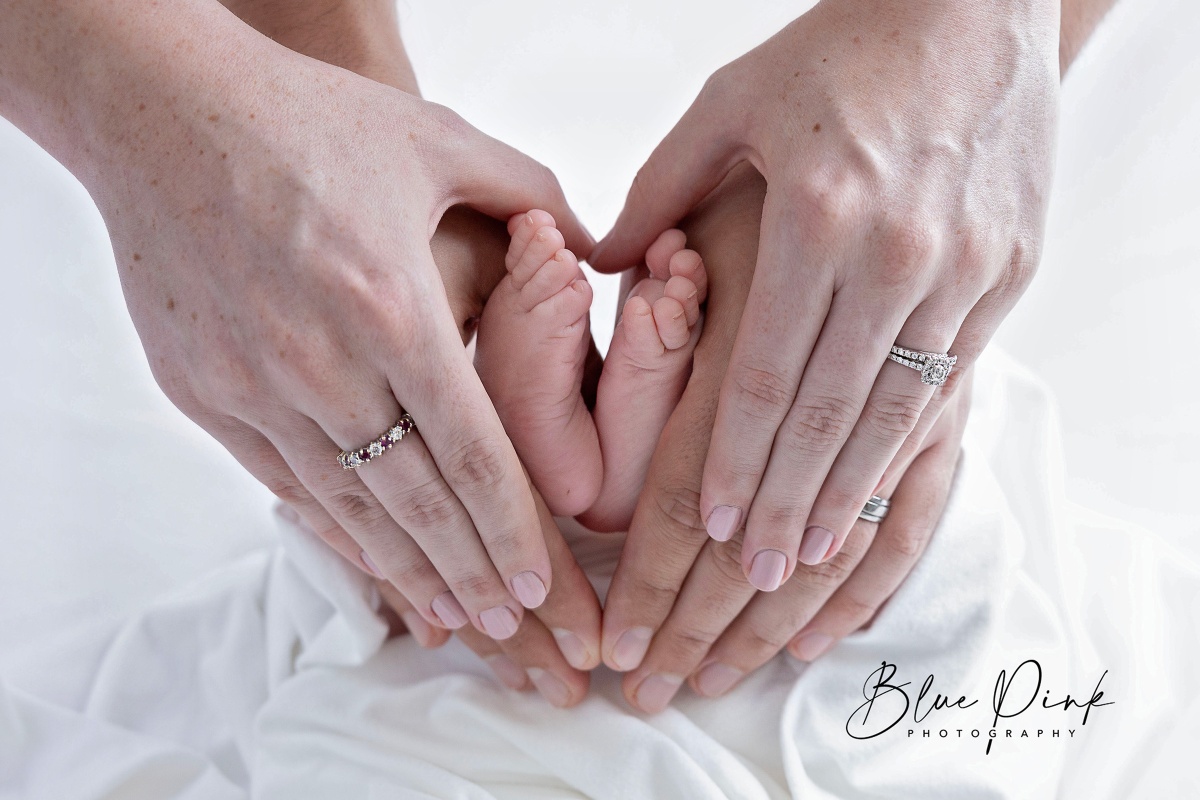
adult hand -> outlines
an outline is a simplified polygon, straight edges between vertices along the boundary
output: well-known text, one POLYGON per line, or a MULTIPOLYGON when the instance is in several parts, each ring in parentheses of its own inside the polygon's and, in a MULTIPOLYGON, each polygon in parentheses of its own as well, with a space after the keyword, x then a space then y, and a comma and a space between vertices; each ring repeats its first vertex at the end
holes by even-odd
POLYGON ((638 174, 618 223, 589 259, 599 269, 613 271, 632 265, 654 237, 686 215, 740 161, 750 161, 767 182, 757 264, 715 417, 698 506, 710 537, 726 542, 745 526, 739 570, 760 590, 774 590, 790 577, 798 562, 816 565, 837 555, 869 496, 890 479, 885 470, 922 419, 935 416, 1025 288, 1038 262, 1052 159, 1058 88, 1058 3, 1044 0, 993 3, 825 0, 766 43, 717 72, 638 174), (936 392, 911 369, 886 360, 892 345, 958 356, 950 381, 936 392))
POLYGON ((741 535, 721 543, 706 537, 699 505, 701 480, 721 382, 726 373, 747 302, 756 254, 765 187, 758 173, 743 164, 683 223, 691 246, 703 254, 710 282, 704 326, 687 389, 661 436, 607 599, 603 619, 603 655, 609 667, 628 672, 622 682, 627 699, 646 712, 662 710, 686 678, 703 694, 720 694, 794 638, 793 654, 809 659, 866 622, 894 591, 915 564, 942 513, 953 472, 967 402, 964 384, 939 418, 927 413, 896 456, 896 463, 882 492, 888 495, 898 480, 891 512, 882 527, 859 521, 840 554, 818 566, 806 567, 778 593, 760 593, 745 580, 740 560, 741 535))
MULTIPOLYGON (((468 626, 453 632, 484 660, 506 686, 520 691, 533 684, 549 702, 560 707, 574 706, 585 697, 590 681, 590 670, 600 663, 600 606, 595 591, 572 554, 555 521, 536 489, 533 493, 554 579, 544 603, 525 615, 513 636, 498 642, 468 626)), ((509 240, 504 224, 458 207, 445 214, 431 243, 434 258, 443 276, 455 321, 459 323, 466 344, 494 286, 506 274, 504 259, 509 240)), ((416 612, 409 600, 389 583, 377 581, 385 611, 391 618, 394 633, 408 631, 423 647, 439 647, 448 640, 450 631, 431 625, 416 612)), ((345 554, 342 542, 353 544, 343 532, 329 538, 345 554)))
POLYGON ((429 623, 455 628, 469 622, 498 639, 515 633, 524 607, 538 606, 551 586, 550 562, 526 478, 466 354, 428 243, 445 209, 462 202, 500 219, 536 206, 552 211, 572 246, 586 252, 590 243, 547 169, 474 129, 450 111, 412 95, 292 52, 252 30, 215 2, 182 3, 10 0, 0 36, 0 109, 66 164, 89 188, 109 227, 126 298, 156 379, 174 403, 224 444, 242 464, 326 536, 355 551, 360 563, 392 581, 429 623), (358 471, 342 470, 335 460, 339 450, 361 447, 394 423, 403 409, 413 415, 419 431, 358 471))

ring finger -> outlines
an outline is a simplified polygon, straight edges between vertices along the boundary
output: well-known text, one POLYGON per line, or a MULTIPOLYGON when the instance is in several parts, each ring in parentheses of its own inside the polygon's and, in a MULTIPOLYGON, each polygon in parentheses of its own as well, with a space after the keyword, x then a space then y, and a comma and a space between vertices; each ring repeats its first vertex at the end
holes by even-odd
MULTIPOLYGON (((862 509, 907 437, 915 430, 924 411, 937 388, 922 382, 921 374, 909 367, 885 358, 859 418, 825 478, 807 519, 798 555, 799 562, 809 565, 818 564, 838 551, 862 509)), ((927 303, 918 307, 905 323, 896 340, 902 347, 938 353, 945 352, 954 338, 958 320, 950 318, 949 312, 936 310, 927 303)))

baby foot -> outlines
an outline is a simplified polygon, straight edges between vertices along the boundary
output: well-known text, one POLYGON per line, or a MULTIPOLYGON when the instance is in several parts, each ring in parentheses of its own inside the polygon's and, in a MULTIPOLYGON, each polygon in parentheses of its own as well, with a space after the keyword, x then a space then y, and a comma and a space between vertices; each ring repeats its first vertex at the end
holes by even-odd
POLYGON ((626 299, 600 378, 594 415, 602 449, 603 483, 596 501, 579 520, 596 531, 627 530, 659 437, 684 390, 691 373, 693 351, 700 335, 701 305, 706 298, 707 278, 700 255, 685 248, 686 238, 682 231, 670 230, 661 235, 645 254, 651 276, 640 281, 626 299))
POLYGON ((510 219, 509 229, 512 239, 506 258, 507 275, 489 298, 479 324, 476 367, 515 447, 548 506, 554 515, 575 516, 591 506, 600 490, 603 468, 597 431, 580 390, 590 340, 589 309, 593 293, 574 255, 564 247, 564 240, 549 213, 537 210, 510 219))

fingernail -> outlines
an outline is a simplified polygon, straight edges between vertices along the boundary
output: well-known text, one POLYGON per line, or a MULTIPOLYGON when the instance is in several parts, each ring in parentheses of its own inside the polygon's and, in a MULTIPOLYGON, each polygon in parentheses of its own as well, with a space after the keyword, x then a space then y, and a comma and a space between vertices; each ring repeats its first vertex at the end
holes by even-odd
POLYGON ((721 542, 728 541, 734 534, 738 528, 740 522, 741 512, 740 508, 726 505, 719 505, 711 512, 706 523, 706 529, 711 538, 721 542))
POLYGON ((635 699, 638 706, 646 713, 658 713, 666 708, 682 683, 682 678, 677 676, 661 674, 654 674, 644 680, 635 693, 635 699))
POLYGON ((799 561, 807 565, 817 565, 823 560, 835 537, 833 533, 821 527, 814 526, 806 529, 802 537, 801 543, 798 554, 799 561))
POLYGON ((653 633, 652 629, 645 627, 636 627, 628 630, 619 637, 612 651, 612 658, 615 669, 619 671, 629 671, 638 667, 643 659, 648 649, 653 633))
POLYGON ((583 642, 576 634, 569 630, 556 628, 551 631, 565 659, 572 667, 582 670, 586 669, 590 657, 587 649, 583 642))
POLYGON ((485 658, 485 661, 502 683, 510 689, 519 690, 524 689, 527 684, 527 676, 525 671, 517 664, 505 655, 501 654, 495 654, 485 658))
POLYGON ((379 569, 368 554, 364 551, 360 551, 360 559, 371 574, 378 578, 382 578, 384 577, 379 569))
POLYGON ((750 583, 761 591, 768 592, 776 590, 782 581, 787 565, 787 558, 785 554, 777 550, 765 549, 758 552, 753 559, 748 577, 750 583))
POLYGON ((714 697, 724 694, 743 677, 744 673, 740 670, 720 662, 710 664, 701 669, 697 675, 695 683, 698 691, 703 695, 710 697, 714 697))
POLYGON ((498 606, 483 611, 480 615, 480 621, 486 633, 494 639, 501 640, 509 638, 517 631, 518 621, 512 610, 504 606, 498 606))
POLYGON ((824 654, 835 643, 833 637, 819 633, 812 633, 798 637, 789 648, 793 656, 802 661, 809 662, 824 654))
POLYGON ((299 522, 300 520, 299 514, 289 505, 281 502, 277 507, 279 514, 286 520, 294 524, 299 522))
POLYGON ((540 606, 544 601, 547 595, 546 587, 539 577, 532 571, 525 571, 515 576, 512 580, 512 588, 517 598, 525 608, 530 609, 540 606))
POLYGON ((566 707, 570 702, 570 692, 566 685, 552 673, 539 668, 532 667, 527 670, 529 676, 541 694, 550 702, 557 707, 566 707))
POLYGON ((433 634, 433 630, 427 621, 414 611, 405 611, 400 615, 408 630, 415 640, 423 647, 429 647, 433 634))
POLYGON ((446 591, 436 597, 431 604, 432 610, 445 626, 450 629, 458 629, 469 623, 469 617, 459 602, 450 591, 446 591))

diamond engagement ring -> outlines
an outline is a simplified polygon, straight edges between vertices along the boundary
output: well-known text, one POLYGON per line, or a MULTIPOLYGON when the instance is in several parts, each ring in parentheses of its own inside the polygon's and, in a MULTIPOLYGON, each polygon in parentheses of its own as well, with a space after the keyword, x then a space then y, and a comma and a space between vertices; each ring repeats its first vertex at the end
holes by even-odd
POLYGON ((400 441, 416 427, 412 418, 408 413, 404 413, 397 422, 384 433, 366 445, 358 449, 350 451, 341 451, 337 457, 338 462, 343 469, 354 470, 382 454, 400 441))
POLYGON ((873 494, 859 514, 859 518, 872 523, 881 523, 890 511, 890 500, 884 498, 873 494))
POLYGON ((893 344, 888 359, 921 372, 921 383, 934 386, 940 386, 944 385, 952 370, 957 360, 957 356, 952 356, 947 353, 938 353, 910 350, 893 344))

